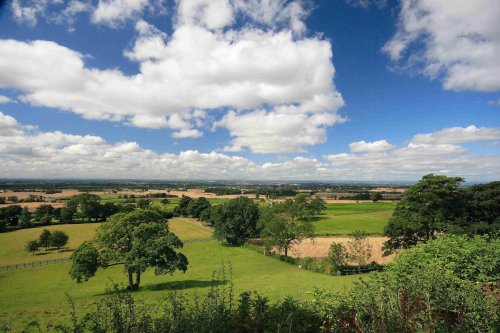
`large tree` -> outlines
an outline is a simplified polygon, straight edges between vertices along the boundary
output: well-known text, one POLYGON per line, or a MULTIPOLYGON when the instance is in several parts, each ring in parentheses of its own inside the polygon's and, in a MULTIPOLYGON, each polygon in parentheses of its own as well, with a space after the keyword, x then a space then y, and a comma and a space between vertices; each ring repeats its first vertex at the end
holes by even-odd
POLYGON ((261 236, 267 246, 274 246, 279 250, 284 252, 286 258, 288 255, 288 251, 292 245, 300 243, 306 238, 313 238, 314 234, 314 226, 312 223, 312 218, 314 215, 314 210, 311 210, 309 206, 302 196, 298 196, 293 200, 287 200, 282 203, 275 203, 271 206, 262 208, 259 223, 261 230, 261 236))
POLYGON ((101 212, 101 206, 99 202, 100 198, 99 196, 94 194, 88 193, 81 193, 81 194, 73 196, 69 201, 66 206, 74 208, 77 210, 77 215, 82 219, 86 219, 89 223, 93 219, 99 219, 101 212))
POLYGON ((226 241, 228 244, 235 245, 242 244, 246 239, 258 236, 257 228, 257 224, 259 217, 259 210, 257 205, 250 199, 246 197, 238 197, 216 206, 211 210, 210 217, 210 221, 214 228, 214 235, 217 239, 226 241))
POLYGON ((211 204, 210 203, 206 198, 202 197, 201 197, 197 199, 191 200, 189 204, 188 203, 187 211, 189 215, 195 218, 200 218, 202 212, 211 208, 211 204))
POLYGON ((182 195, 178 205, 174 208, 173 213, 174 216, 187 216, 189 215, 188 211, 188 207, 190 203, 192 200, 192 198, 188 196, 182 195))
POLYGON ((468 234, 496 234, 500 229, 500 181, 496 181, 490 183, 471 186, 463 191, 465 195, 467 216, 466 223, 457 226, 458 230, 468 234))
POLYGON ((105 266, 111 263, 123 263, 128 277, 129 290, 138 290, 141 280, 141 274, 149 267, 155 267, 155 274, 172 274, 177 270, 187 271, 188 259, 181 253, 175 251, 184 245, 177 236, 169 231, 167 222, 161 214, 152 210, 137 209, 131 212, 115 214, 109 218, 108 222, 101 224, 94 238, 91 243, 86 243, 84 248, 76 250, 77 255, 72 256, 71 276, 78 281, 85 280, 94 275, 98 267, 88 267, 93 263, 99 266, 105 266), (88 248, 91 245, 99 254, 99 260, 94 260, 95 251, 88 248))
POLYGON ((429 239, 434 238, 440 233, 445 232, 457 224, 460 224, 465 218, 465 212, 464 197, 458 185, 464 180, 458 177, 449 177, 440 175, 428 174, 422 178, 419 182, 405 191, 402 199, 396 206, 394 213, 385 229, 385 235, 390 238, 385 244, 386 253, 389 253, 397 249, 410 247, 415 245, 419 242, 427 242, 429 239))

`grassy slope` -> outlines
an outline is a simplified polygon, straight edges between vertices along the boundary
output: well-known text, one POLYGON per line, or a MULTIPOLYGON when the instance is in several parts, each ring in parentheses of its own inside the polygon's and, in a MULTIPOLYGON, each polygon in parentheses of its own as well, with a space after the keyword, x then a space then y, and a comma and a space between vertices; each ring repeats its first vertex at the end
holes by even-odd
POLYGON ((57 225, 26 229, 5 233, 0 233, 0 265, 29 262, 57 258, 69 257, 72 252, 63 250, 60 252, 56 250, 46 252, 44 248, 35 255, 25 252, 24 247, 27 240, 37 239, 43 229, 49 229, 50 231, 59 230, 66 232, 69 236, 69 241, 68 248, 73 249, 78 246, 84 241, 90 239, 94 234, 99 223, 91 223, 87 224, 79 224, 57 225))
POLYGON ((323 235, 327 234, 336 235, 344 235, 349 234, 357 230, 362 230, 370 234, 382 234, 384 228, 392 214, 396 204, 392 202, 380 202, 376 203, 370 202, 363 202, 359 203, 339 204, 327 204, 327 208, 317 219, 315 223, 315 230, 317 235, 323 235))
MULTIPOLYGON (((190 261, 189 269, 185 274, 177 273, 172 276, 155 276, 152 270, 147 271, 142 280, 142 288, 135 296, 148 300, 160 298, 171 290, 182 290, 189 296, 193 296, 195 291, 201 294, 207 293, 211 283, 212 272, 220 267, 222 263, 231 262, 236 293, 246 290, 257 290, 271 299, 277 299, 288 295, 306 298, 315 286, 331 289, 340 290, 350 286, 359 277, 334 277, 302 270, 290 265, 262 255, 244 248, 224 246, 213 240, 202 242, 186 243, 182 251, 190 261)), ((125 277, 122 266, 115 266, 99 271, 97 275, 86 283, 78 284, 72 281, 68 276, 69 262, 14 271, 0 272, 0 317, 3 321, 12 324, 15 331, 35 319, 45 322, 51 318, 62 320, 69 319, 65 292, 69 293, 83 310, 91 307, 110 281, 125 283, 125 277)), ((209 231, 183 219, 173 219, 170 227, 183 240, 209 237, 209 231)), ((0 250, 3 251, 4 245, 0 242, 0 250)), ((95 227, 92 225, 84 224, 79 226, 95 227)), ((18 231, 6 235, 14 236, 18 231)))

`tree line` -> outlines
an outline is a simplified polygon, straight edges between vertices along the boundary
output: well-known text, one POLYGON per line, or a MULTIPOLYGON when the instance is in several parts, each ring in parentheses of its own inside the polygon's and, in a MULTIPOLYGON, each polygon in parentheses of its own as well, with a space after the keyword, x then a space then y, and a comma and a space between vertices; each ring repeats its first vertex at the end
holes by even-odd
POLYGON ((93 194, 83 193, 71 197, 66 203, 64 207, 60 207, 56 208, 49 204, 44 204, 37 207, 32 214, 27 207, 23 207, 19 205, 13 205, 0 208, 0 232, 22 228, 27 228, 35 226, 44 226, 49 225, 55 221, 60 224, 65 224, 81 222, 90 222, 94 221, 99 222, 105 221, 108 217, 119 212, 124 212, 134 210, 136 205, 125 205, 109 203, 100 203, 100 196, 93 194))

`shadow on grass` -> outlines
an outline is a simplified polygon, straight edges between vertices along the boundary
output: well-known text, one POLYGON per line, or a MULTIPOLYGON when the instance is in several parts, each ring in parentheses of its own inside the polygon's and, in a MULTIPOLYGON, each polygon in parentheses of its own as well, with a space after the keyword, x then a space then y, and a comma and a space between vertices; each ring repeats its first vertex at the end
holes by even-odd
MULTIPOLYGON (((206 288, 217 285, 225 285, 228 281, 197 280, 196 280, 187 280, 183 281, 172 281, 154 284, 150 284, 140 287, 138 291, 176 291, 189 289, 196 288, 206 288)), ((126 284, 120 284, 110 281, 106 291, 101 293, 96 294, 93 296, 103 296, 112 294, 118 292, 127 292, 128 290, 126 284), (116 284, 117 289, 113 289, 112 284, 116 284)))
POLYGON ((169 291, 190 289, 193 288, 203 288, 210 287, 213 285, 223 285, 227 283, 227 281, 198 280, 186 280, 182 281, 172 281, 154 284, 150 284, 145 286, 141 288, 141 290, 156 291, 160 291, 165 290, 169 291))

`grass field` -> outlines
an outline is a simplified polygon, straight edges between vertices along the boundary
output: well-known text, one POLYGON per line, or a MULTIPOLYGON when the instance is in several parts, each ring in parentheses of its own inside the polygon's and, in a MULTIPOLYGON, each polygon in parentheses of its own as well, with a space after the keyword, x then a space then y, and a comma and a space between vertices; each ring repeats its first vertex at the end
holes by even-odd
POLYGON ((9 264, 22 263, 58 258, 62 258, 69 257, 72 252, 70 250, 78 246, 84 241, 90 239, 94 234, 99 223, 88 223, 84 224, 54 225, 43 227, 24 229, 12 232, 4 233, 0 233, 0 266, 9 264), (69 243, 67 248, 60 251, 55 250, 46 252, 44 248, 35 255, 25 252, 24 248, 26 241, 38 238, 43 229, 49 229, 50 231, 61 230, 67 233, 69 237, 69 243))
MULTIPOLYGON (((143 277, 140 291, 134 294, 139 298, 147 300, 158 299, 166 295, 170 291, 184 291, 190 298, 196 293, 205 294, 210 287, 213 270, 218 270, 222 263, 231 263, 236 294, 244 290, 256 290, 273 300, 287 296, 308 297, 315 286, 337 290, 348 288, 359 276, 335 277, 303 270, 293 266, 262 255, 245 248, 224 246, 213 239, 199 242, 186 242, 182 251, 189 259, 189 269, 185 274, 177 273, 172 276, 155 276, 152 270, 147 271, 143 277)), ((0 272, 0 317, 3 322, 11 325, 14 331, 18 331, 29 322, 36 319, 45 324, 51 317, 60 320, 69 320, 66 292, 77 302, 80 313, 93 306, 111 280, 120 283, 125 283, 123 267, 119 265, 100 270, 96 276, 85 283, 78 284, 71 280, 68 274, 70 263, 59 263, 46 266, 4 272, 0 272)), ((210 236, 210 231, 187 219, 177 218, 170 222, 171 229, 183 240, 205 238, 210 236)), ((40 233, 40 228, 1 234, 3 240, 0 244, 0 253, 11 253, 10 258, 16 258, 11 248, 18 248, 13 244, 30 235, 16 235, 25 232, 40 233)), ((89 230, 79 230, 79 236, 74 236, 74 243, 78 239, 82 241, 90 237, 95 229, 96 224, 65 225, 58 227, 78 227, 89 230)), ((24 255, 18 254, 20 259, 24 255)))
POLYGON ((392 214, 397 203, 391 202, 362 202, 360 203, 336 204, 327 204, 327 209, 323 211, 321 215, 315 220, 315 233, 318 235, 347 235, 352 233, 357 230, 361 230, 371 234, 378 235, 382 234, 384 228, 392 214))

